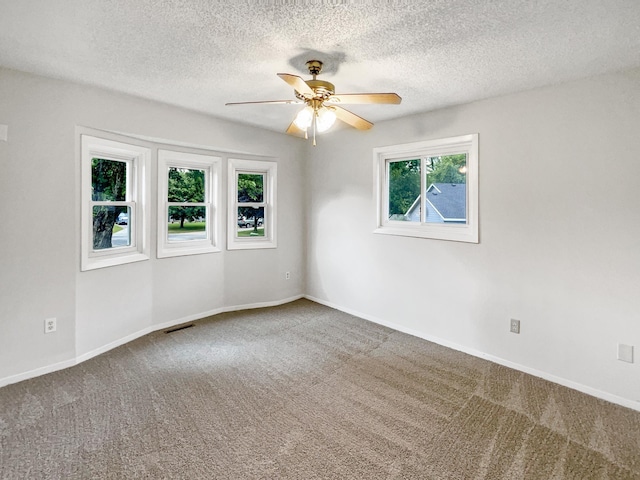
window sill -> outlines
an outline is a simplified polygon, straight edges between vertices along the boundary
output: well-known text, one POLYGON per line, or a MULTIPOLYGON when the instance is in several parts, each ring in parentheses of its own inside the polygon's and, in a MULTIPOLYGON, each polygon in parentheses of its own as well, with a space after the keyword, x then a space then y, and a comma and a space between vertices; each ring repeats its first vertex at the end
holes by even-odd
POLYGON ((104 256, 100 257, 91 257, 87 259, 83 259, 81 271, 86 271, 131 263, 148 260, 150 256, 135 252, 137 253, 125 254, 120 254, 117 256, 108 257, 104 256))
POLYGON ((479 243, 477 231, 475 231, 467 225, 438 225, 410 224, 407 222, 398 222, 398 224, 389 224, 376 228, 372 233, 391 235, 453 241, 471 243, 479 243))
POLYGON ((181 256, 186 256, 220 252, 221 249, 214 246, 209 245, 205 246, 198 247, 190 246, 166 246, 162 251, 158 251, 157 256, 159 258, 167 258, 181 256))
POLYGON ((239 250, 262 249, 277 248, 277 243, 268 239, 262 241, 252 238, 245 241, 237 239, 227 245, 227 250, 239 250))

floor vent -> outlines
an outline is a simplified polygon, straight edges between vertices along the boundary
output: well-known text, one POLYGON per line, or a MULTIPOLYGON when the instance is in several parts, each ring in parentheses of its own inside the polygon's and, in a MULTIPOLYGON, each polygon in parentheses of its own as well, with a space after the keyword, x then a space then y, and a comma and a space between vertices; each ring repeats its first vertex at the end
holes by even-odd
POLYGON ((165 331, 166 334, 175 332, 181 330, 193 327, 195 325, 193 324, 186 324, 188 325, 184 325, 173 328, 165 331))

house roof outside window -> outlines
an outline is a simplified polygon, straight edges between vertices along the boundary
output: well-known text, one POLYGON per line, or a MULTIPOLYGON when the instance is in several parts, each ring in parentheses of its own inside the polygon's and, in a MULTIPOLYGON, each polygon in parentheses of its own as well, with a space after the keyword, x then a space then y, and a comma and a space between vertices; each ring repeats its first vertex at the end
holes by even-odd
MULTIPOLYGON (((427 189, 426 193, 427 223, 466 223, 466 185, 462 183, 432 183, 427 189)), ((419 195, 406 213, 405 216, 408 221, 420 222, 420 197, 419 195)))

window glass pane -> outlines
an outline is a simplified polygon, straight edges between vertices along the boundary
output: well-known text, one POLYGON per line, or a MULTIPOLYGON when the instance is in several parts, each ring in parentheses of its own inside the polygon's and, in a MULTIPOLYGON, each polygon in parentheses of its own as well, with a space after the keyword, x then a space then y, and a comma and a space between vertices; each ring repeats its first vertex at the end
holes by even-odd
POLYGON ((467 158, 465 153, 452 155, 431 157, 426 158, 426 223, 434 223, 465 224, 467 219, 466 184, 467 158))
POLYGON ((244 203, 251 202, 263 202, 264 186, 264 174, 258 174, 238 173, 238 202, 244 203))
POLYGON ((93 206, 93 250, 99 250, 116 247, 131 246, 131 237, 129 225, 130 213, 130 208, 125 206, 93 206))
POLYGON ((257 208, 247 207, 238 207, 237 224, 237 237, 253 237, 258 236, 262 237, 265 235, 264 212, 264 207, 257 208))
POLYGON ((92 201, 126 201, 126 196, 127 180, 126 176, 127 172, 127 166, 126 162, 96 158, 92 158, 92 201))
POLYGON ((206 207, 202 206, 194 207, 174 206, 170 206, 168 210, 168 215, 169 219, 168 226, 168 242, 178 242, 207 239, 206 220, 206 207))
POLYGON ((205 203, 205 170, 170 167, 168 178, 168 196, 167 200, 170 202, 182 202, 205 203))
POLYGON ((388 208, 389 216, 389 220, 420 222, 420 160, 417 159, 392 162, 388 162, 389 196, 389 203, 388 208))

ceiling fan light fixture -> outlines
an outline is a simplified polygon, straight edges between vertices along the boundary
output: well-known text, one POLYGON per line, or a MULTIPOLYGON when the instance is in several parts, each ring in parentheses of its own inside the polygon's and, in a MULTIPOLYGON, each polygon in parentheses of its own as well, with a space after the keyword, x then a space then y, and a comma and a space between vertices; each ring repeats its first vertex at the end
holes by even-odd
POLYGON ((294 118, 294 123, 299 129, 304 131, 311 126, 314 112, 311 106, 307 106, 300 111, 299 111, 295 119, 294 118))
POLYGON ((318 60, 310 60, 306 64, 313 79, 305 80, 300 76, 284 73, 278 73, 277 76, 293 88, 296 100, 279 100, 229 103, 225 105, 256 104, 305 104, 304 108, 297 113, 293 121, 286 130, 287 134, 299 136, 303 133, 305 139, 309 139, 308 130, 312 130, 313 145, 316 145, 316 133, 321 133, 330 129, 337 119, 359 130, 367 130, 373 127, 372 123, 342 107, 345 104, 401 104, 401 97, 395 93, 375 93, 335 94, 335 87, 332 83, 316 79, 322 68, 322 62, 318 60))
POLYGON ((335 122, 336 118, 336 114, 329 108, 323 106, 317 111, 316 118, 317 131, 320 133, 324 132, 331 128, 335 122))

